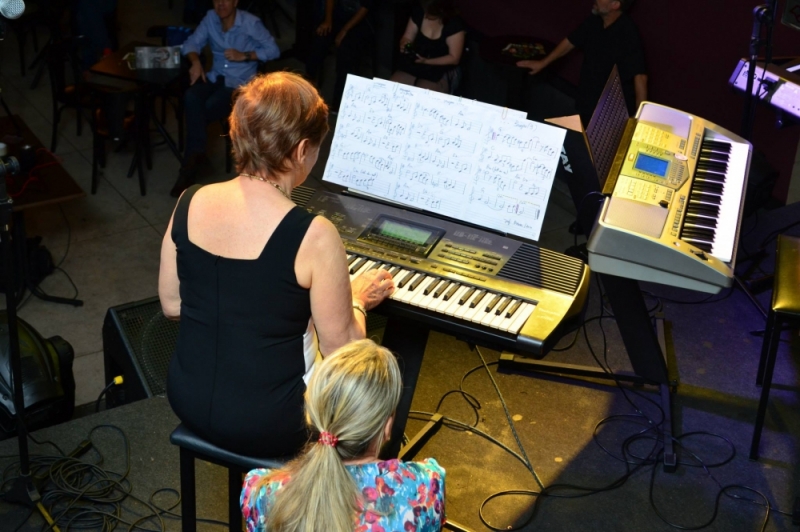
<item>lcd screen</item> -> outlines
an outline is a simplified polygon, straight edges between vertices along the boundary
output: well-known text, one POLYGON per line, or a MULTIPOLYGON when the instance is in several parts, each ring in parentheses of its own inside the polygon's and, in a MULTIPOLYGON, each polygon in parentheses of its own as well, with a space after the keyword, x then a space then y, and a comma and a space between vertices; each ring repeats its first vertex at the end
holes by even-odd
POLYGON ((634 166, 635 169, 639 170, 662 177, 665 177, 669 166, 669 162, 665 160, 640 153, 638 156, 634 166))
POLYGON ((380 227, 380 235, 383 236, 410 242, 416 245, 422 246, 426 244, 433 233, 430 231, 388 220, 384 220, 380 227))

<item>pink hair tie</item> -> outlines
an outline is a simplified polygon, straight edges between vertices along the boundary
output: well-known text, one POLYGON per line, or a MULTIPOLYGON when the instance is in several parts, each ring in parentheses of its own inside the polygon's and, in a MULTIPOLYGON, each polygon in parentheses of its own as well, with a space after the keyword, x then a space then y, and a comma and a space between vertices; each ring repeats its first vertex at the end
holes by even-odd
POLYGON ((319 436, 318 443, 324 445, 328 445, 332 447, 336 446, 339 440, 336 436, 329 432, 322 431, 319 436))

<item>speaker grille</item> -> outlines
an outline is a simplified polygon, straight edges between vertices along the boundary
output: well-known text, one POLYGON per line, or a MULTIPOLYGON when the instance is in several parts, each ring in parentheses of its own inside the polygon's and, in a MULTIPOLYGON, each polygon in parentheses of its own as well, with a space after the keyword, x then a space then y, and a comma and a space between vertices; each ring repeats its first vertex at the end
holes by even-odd
POLYGON ((292 190, 291 198, 298 206, 303 207, 305 206, 316 191, 315 189, 305 186, 299 186, 292 190))
POLYGON ((166 379, 169 362, 176 346, 179 327, 179 322, 170 320, 163 315, 158 297, 147 301, 128 305, 123 308, 118 308, 116 312, 123 334, 128 343, 151 395, 159 395, 166 392, 166 379))
POLYGON ((576 292, 583 273, 584 263, 577 259, 530 244, 523 243, 496 276, 525 283, 533 286, 567 294, 571 296, 576 292))

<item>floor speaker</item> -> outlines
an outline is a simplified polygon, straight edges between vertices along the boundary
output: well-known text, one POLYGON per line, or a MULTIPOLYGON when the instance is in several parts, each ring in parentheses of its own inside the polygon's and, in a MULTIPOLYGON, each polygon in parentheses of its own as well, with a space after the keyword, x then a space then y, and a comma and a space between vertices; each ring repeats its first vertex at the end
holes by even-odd
POLYGON ((106 398, 107 408, 159 395, 165 394, 168 365, 175 348, 178 336, 179 322, 168 319, 163 315, 158 297, 113 307, 107 311, 103 327, 104 368, 106 382, 111 382, 117 375, 122 375, 124 380, 123 385, 112 387, 106 398))

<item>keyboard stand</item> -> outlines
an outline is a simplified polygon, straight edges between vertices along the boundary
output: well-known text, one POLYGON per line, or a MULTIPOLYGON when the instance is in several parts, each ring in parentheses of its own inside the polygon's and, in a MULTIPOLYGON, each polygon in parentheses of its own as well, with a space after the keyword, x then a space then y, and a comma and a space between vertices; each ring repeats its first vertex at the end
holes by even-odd
POLYGON ((612 380, 642 385, 655 385, 660 388, 661 406, 664 413, 663 429, 664 435, 663 471, 674 472, 677 466, 677 458, 673 443, 672 409, 671 392, 677 388, 678 380, 670 324, 661 317, 657 318, 656 327, 652 326, 648 312, 637 281, 605 274, 599 274, 614 315, 634 371, 608 373, 599 368, 532 359, 505 352, 501 355, 499 367, 506 370, 547 373, 578 377, 612 380))

